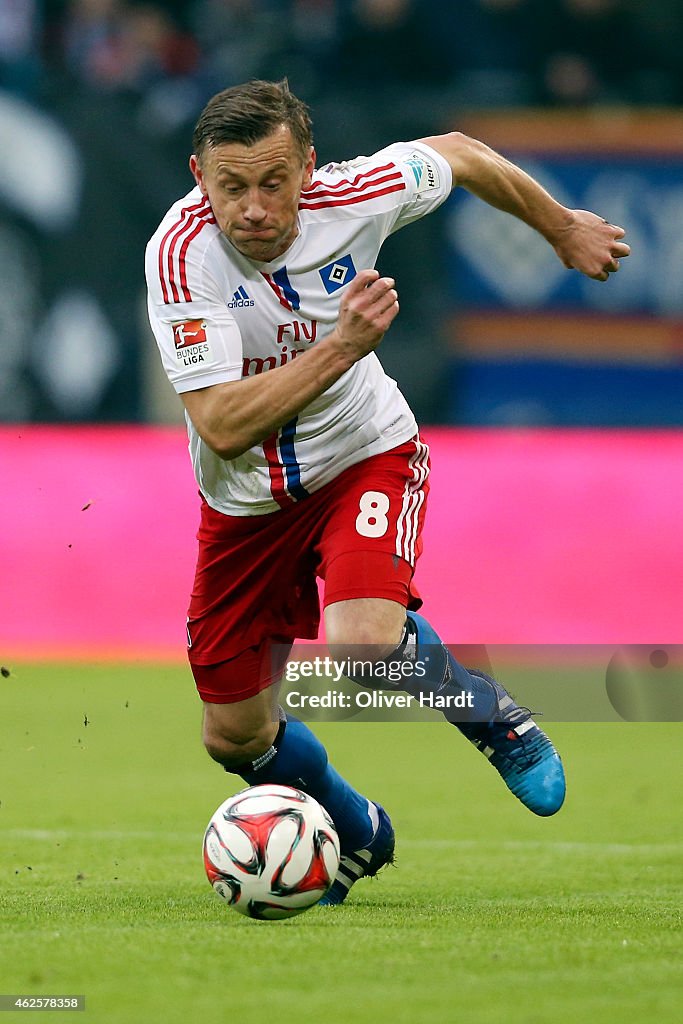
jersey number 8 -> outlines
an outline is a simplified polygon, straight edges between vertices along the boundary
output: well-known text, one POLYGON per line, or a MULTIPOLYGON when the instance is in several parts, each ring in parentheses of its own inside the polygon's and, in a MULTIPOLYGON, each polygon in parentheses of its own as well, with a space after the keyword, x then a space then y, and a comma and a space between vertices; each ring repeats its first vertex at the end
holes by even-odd
POLYGON ((384 536, 389 526, 387 515, 390 505, 389 497, 382 492, 374 491, 365 491, 359 501, 359 511, 355 523, 358 534, 364 537, 377 538, 384 536))

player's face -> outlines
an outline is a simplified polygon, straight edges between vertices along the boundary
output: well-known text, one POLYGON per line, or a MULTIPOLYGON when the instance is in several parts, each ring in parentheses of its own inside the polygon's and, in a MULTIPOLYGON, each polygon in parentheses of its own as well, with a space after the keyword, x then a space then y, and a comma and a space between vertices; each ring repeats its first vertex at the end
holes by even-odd
POLYGON ((200 189, 209 199, 218 224, 223 233, 242 254, 255 261, 270 262, 285 252, 297 236, 297 211, 301 191, 310 184, 315 155, 312 149, 305 164, 288 127, 282 126, 270 135, 250 146, 237 143, 226 143, 206 148, 199 162, 193 155, 190 160, 190 168, 200 189))

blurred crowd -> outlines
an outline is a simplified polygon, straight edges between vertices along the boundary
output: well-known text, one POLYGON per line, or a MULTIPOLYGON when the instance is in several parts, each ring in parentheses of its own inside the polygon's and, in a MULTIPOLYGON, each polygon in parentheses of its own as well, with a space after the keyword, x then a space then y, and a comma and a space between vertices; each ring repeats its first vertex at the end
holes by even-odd
POLYGON ((223 87, 253 77, 274 77, 287 73, 299 93, 312 101, 338 91, 368 95, 369 88, 399 104, 414 93, 445 95, 449 103, 468 106, 583 105, 596 103, 667 104, 683 103, 683 11, 680 0, 469 0, 245 0, 0 0, 0 87, 40 100, 55 88, 84 87, 99 92, 120 93, 145 106, 150 125, 162 131, 192 117, 208 95, 223 87))
MULTIPOLYGON (((192 127, 204 103, 215 91, 254 77, 289 78, 292 89, 312 106, 319 162, 373 152, 392 140, 423 137, 453 128, 461 111, 526 106, 586 108, 602 104, 653 106, 683 104, 683 0, 166 0, 0 0, 0 165, 0 308, 13 311, 0 322, 0 420, 143 419, 166 415, 154 406, 157 394, 171 395, 153 352, 144 315, 141 258, 147 240, 168 204, 192 186, 187 164, 192 127)), ((406 393, 421 419, 438 419, 447 402, 443 351, 413 345, 417 328, 438 336, 453 297, 446 282, 447 264, 443 220, 427 218, 413 226, 408 243, 392 237, 383 251, 384 268, 402 281, 402 316, 383 357, 389 372, 405 382, 406 393)))

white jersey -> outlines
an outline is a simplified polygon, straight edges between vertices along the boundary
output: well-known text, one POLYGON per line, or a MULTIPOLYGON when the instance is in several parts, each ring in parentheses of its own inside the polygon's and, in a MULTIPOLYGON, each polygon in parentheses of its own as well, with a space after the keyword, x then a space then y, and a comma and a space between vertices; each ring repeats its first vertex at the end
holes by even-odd
MULTIPOLYGON (((146 249, 149 317, 167 375, 179 394, 265 372, 283 365, 324 338, 335 327, 344 290, 359 270, 374 267, 381 245, 392 232, 436 208, 452 190, 451 168, 441 155, 422 143, 396 143, 368 158, 328 165, 315 173, 310 188, 301 194, 298 216, 298 236, 286 252, 270 263, 258 263, 240 254, 218 228, 209 203, 197 187, 170 209, 146 249)), ((269 513, 306 497, 353 464, 401 444, 417 432, 414 416, 394 381, 385 374, 374 352, 354 364, 342 377, 279 430, 235 459, 222 460, 201 440, 188 416, 189 447, 199 489, 213 508, 228 515, 244 516, 269 513)))

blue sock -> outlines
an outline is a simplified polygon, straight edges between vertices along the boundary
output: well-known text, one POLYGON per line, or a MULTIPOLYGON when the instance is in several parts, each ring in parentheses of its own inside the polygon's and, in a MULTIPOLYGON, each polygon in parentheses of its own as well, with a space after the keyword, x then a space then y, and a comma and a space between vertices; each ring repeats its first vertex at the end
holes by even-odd
POLYGON ((351 786, 329 763, 325 747, 305 724, 288 715, 281 723, 279 732, 271 748, 253 762, 239 767, 236 771, 250 786, 272 783, 291 786, 307 792, 321 803, 333 819, 339 836, 342 852, 349 852, 367 846, 373 836, 376 823, 370 815, 377 815, 374 806, 351 786))
MULTIPOLYGON (((413 661, 419 660, 427 669, 426 675, 419 678, 407 679, 402 687, 409 693, 431 693, 442 696, 458 696, 464 692, 472 694, 472 708, 454 708, 444 713, 445 717, 454 724, 469 738, 475 737, 481 730, 481 723, 489 723, 497 707, 497 698, 493 686, 485 680, 473 675, 457 661, 444 645, 437 633, 424 617, 412 611, 407 613, 406 628, 400 650, 413 661)), ((386 660, 390 660, 396 656, 392 655, 386 660)))

